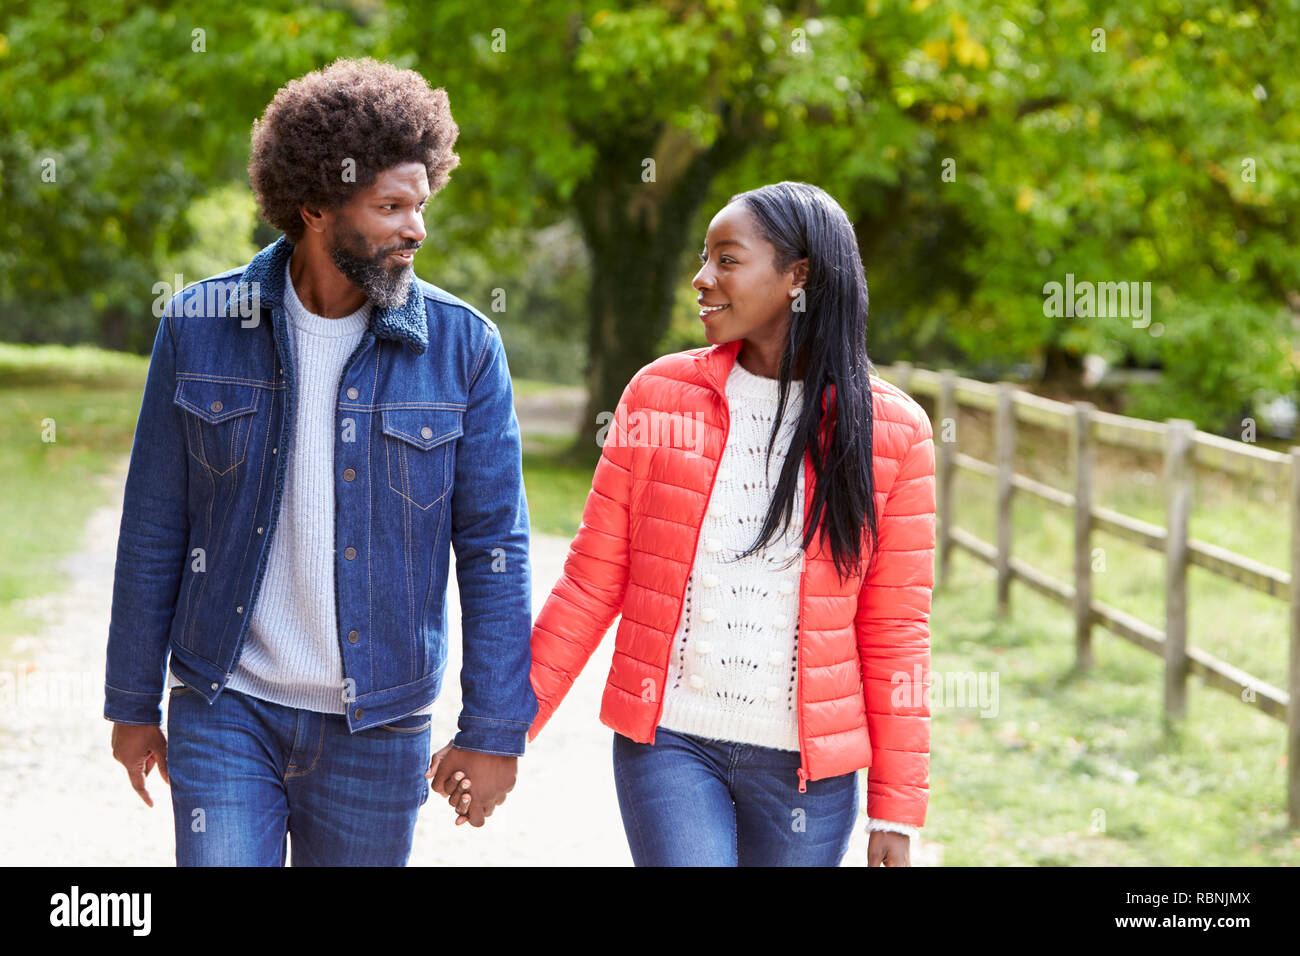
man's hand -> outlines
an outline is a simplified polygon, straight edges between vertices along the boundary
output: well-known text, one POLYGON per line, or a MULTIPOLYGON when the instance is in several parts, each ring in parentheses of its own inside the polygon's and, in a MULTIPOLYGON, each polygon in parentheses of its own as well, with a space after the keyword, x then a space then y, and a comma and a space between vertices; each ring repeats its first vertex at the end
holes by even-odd
POLYGON ((113 757, 126 768, 132 787, 149 807, 153 807, 153 802, 145 786, 145 779, 156 763, 163 782, 170 785, 166 759, 167 743, 159 725, 135 725, 114 723, 111 739, 113 757))
POLYGON ((515 784, 518 757, 459 750, 449 744, 441 753, 436 771, 430 766, 434 776, 433 789, 440 794, 449 798, 449 804, 476 827, 481 827, 496 807, 503 803, 515 784), (469 801, 468 787, 474 780, 473 800, 469 801))
POLYGON ((868 866, 901 866, 910 867, 910 837, 904 834, 891 831, 876 830, 870 833, 868 849, 868 866))
MULTIPOLYGON (((457 826, 468 822, 468 810, 471 798, 468 792, 471 784, 469 779, 465 777, 463 771, 456 771, 448 783, 454 791, 448 803, 458 810, 458 816, 455 822, 457 826)), ((430 765, 425 775, 426 779, 434 779, 441 762, 453 748, 454 738, 445 747, 435 753, 431 759, 430 765)))

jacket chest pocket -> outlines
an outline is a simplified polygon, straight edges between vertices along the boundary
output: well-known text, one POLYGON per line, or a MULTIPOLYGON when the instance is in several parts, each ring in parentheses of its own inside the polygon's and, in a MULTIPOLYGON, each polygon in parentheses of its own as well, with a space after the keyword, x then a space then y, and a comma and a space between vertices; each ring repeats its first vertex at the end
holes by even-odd
POLYGON ((458 410, 385 409, 381 412, 388 485, 391 490, 424 511, 443 500, 453 484, 455 439, 463 434, 463 412, 458 410))
POLYGON ((206 469, 218 476, 224 476, 243 463, 250 434, 263 389, 250 385, 183 379, 178 382, 174 403, 184 411, 187 447, 190 455, 206 469))

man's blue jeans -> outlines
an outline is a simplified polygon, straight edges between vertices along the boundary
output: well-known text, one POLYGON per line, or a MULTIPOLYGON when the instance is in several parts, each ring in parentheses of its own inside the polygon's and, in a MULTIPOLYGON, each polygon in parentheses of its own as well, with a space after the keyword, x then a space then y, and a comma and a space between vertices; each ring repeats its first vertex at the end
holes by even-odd
POLYGON ((796 770, 800 764, 799 752, 702 738, 658 727, 653 745, 635 742, 615 732, 613 754, 616 791, 635 866, 839 866, 860 810, 857 772, 809 782, 805 793, 798 793, 796 770))
POLYGON ((286 858, 286 837, 292 833, 292 865, 406 865, 418 811, 429 795, 429 782, 423 777, 431 758, 430 716, 416 715, 351 735, 344 717, 285 707, 226 688, 212 704, 186 686, 170 692, 167 722, 167 757, 176 833, 177 866, 283 866, 286 858))

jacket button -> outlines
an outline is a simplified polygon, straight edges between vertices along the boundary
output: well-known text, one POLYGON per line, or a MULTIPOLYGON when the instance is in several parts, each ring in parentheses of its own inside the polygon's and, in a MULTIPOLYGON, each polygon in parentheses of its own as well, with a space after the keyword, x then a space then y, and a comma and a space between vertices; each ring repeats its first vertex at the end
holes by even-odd
POLYGON ((347 560, 352 560, 355 558, 357 553, 354 547, 349 546, 344 550, 344 555, 347 560))
POLYGON ((783 615, 778 615, 774 617, 773 622, 774 626, 779 629, 786 629, 789 625, 789 619, 783 615))
POLYGON ((705 687, 705 680, 700 674, 692 674, 689 679, 690 685, 696 689, 701 689, 705 687))
POLYGON ((720 539, 712 536, 705 541, 705 549, 711 553, 716 553, 721 549, 722 543, 720 539))
POLYGON ((350 643, 357 643, 359 639, 359 633, 354 629, 348 632, 347 638, 350 643))
POLYGON ((785 658, 783 653, 779 651, 771 651, 768 656, 767 660, 768 666, 778 667, 785 663, 785 658))
POLYGON ((219 684, 215 682, 213 682, 210 686, 212 690, 216 691, 219 687, 219 684))
POLYGON ((707 588, 713 588, 717 586, 719 578, 714 574, 710 573, 706 573, 703 575, 702 582, 703 586, 707 588))
POLYGON ((714 621, 717 617, 717 613, 716 609, 709 607, 701 609, 701 619, 706 622, 714 621))
POLYGON ((712 642, 706 641, 700 641, 695 644, 697 654, 701 656, 707 656, 712 652, 713 648, 712 642))
POLYGON ((210 410, 215 413, 220 412, 223 407, 222 401, 213 401, 210 405, 210 410))
POLYGON ((779 585, 780 594, 787 595, 792 594, 794 590, 794 587, 793 583, 787 580, 782 580, 779 585))
POLYGON ((427 440, 432 438, 433 434, 432 429, 427 426, 421 428, 421 437, 427 440))
POLYGON ((277 454, 278 452, 278 446, 274 447, 273 448, 273 454, 277 454))
POLYGON ((262 534, 264 530, 265 529, 261 526, 260 525, 257 529, 257 534, 262 534))
POLYGON ((763 693, 767 701, 775 701, 779 696, 780 692, 778 688, 768 686, 763 693))
POLYGON ((236 607, 237 613, 243 614, 244 609, 245 608, 241 605, 236 607))
POLYGON ((364 716, 364 710, 361 708, 357 708, 354 712, 354 718, 357 720, 361 720, 364 716))
POLYGON ((344 470, 343 474, 344 480, 350 482, 354 480, 356 476, 356 473, 354 469, 349 467, 344 470))
POLYGON ((354 387, 349 387, 347 391, 347 397, 353 400, 357 399, 359 395, 358 389, 354 387))
POLYGON ((726 481, 729 479, 730 475, 728 470, 724 468, 719 468, 716 476, 718 481, 726 481))

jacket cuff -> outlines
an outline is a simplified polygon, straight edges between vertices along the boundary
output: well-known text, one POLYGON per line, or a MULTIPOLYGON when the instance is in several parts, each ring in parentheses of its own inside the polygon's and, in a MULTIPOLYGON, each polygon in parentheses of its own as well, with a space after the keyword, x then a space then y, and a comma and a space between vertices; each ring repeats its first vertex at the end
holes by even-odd
POLYGON ((456 749, 509 756, 523 756, 527 735, 531 725, 527 722, 477 717, 462 714, 458 721, 459 732, 452 743, 456 749))
POLYGON ((103 716, 111 722, 138 725, 162 725, 161 701, 162 693, 128 691, 105 684, 105 704, 103 716))
POLYGON ((885 831, 901 833, 915 839, 919 838, 919 828, 914 825, 891 821, 868 818, 867 832, 878 831, 885 831))

